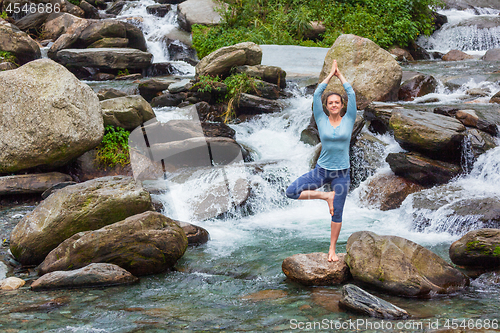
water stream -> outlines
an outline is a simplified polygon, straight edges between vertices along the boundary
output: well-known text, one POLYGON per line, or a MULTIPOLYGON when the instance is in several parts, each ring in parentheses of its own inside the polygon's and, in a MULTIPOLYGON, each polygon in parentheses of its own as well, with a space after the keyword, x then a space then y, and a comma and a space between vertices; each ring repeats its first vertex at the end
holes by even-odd
MULTIPOLYGON (((300 142, 300 132, 308 125, 312 96, 305 94, 305 82, 317 78, 317 73, 304 80, 305 73, 319 71, 316 63, 300 70, 288 87, 295 96, 288 99, 284 112, 259 116, 247 122, 230 125, 237 132, 236 140, 250 149, 254 162, 260 164, 260 172, 252 172, 253 168, 244 173, 252 189, 252 196, 242 209, 235 209, 219 218, 197 220, 191 198, 203 196, 211 177, 196 178, 181 184, 171 184, 169 192, 159 196, 165 205, 165 215, 205 227, 211 235, 211 240, 202 246, 190 248, 176 266, 176 271, 142 278, 137 285, 101 289, 69 290, 34 292, 25 287, 13 292, 0 292, 0 332, 254 332, 291 331, 295 322, 329 322, 330 328, 348 321, 362 319, 365 326, 358 327, 362 331, 380 332, 381 328, 365 329, 368 322, 381 324, 377 320, 344 312, 338 309, 341 287, 304 287, 286 280, 281 268, 282 259, 297 253, 327 252, 329 244, 329 218, 326 203, 313 201, 293 201, 284 197, 283 192, 290 182, 308 170, 315 148, 300 142), (57 298, 59 306, 44 305, 57 298)), ((431 322, 439 321, 439 329, 445 328, 446 320, 485 322, 499 319, 500 295, 499 276, 492 274, 475 280, 465 291, 428 300, 400 298, 378 293, 373 293, 407 310, 412 316, 411 321, 392 322, 394 332, 427 332, 431 322), (397 323, 407 325, 395 330, 397 323)), ((448 222, 445 207, 432 218, 435 227, 419 232, 412 227, 414 210, 411 195, 398 210, 384 211, 363 205, 359 198, 366 185, 362 184, 348 195, 344 215, 344 221, 338 244, 338 252, 344 252, 347 239, 354 231, 367 230, 383 235, 397 235, 421 244, 449 261, 448 248, 460 236, 439 227, 448 222)), ((486 104, 486 98, 479 99, 468 96, 466 90, 477 87, 488 88, 490 96, 500 89, 497 76, 498 64, 487 64, 476 61, 449 63, 430 61, 407 65, 404 70, 433 74, 440 81, 441 89, 430 96, 401 104, 408 108, 427 109, 442 105, 469 106, 490 120, 498 120, 499 107, 486 104), (455 79, 453 88, 444 84, 455 79)), ((453 185, 462 190, 452 194, 461 197, 474 197, 485 195, 500 198, 500 148, 496 148, 479 157, 468 175, 454 181, 453 185)), ((26 205, 0 211, 0 233, 7 236, 17 222, 35 207, 26 205)), ((377 152, 382 163, 376 174, 391 172, 389 166, 383 161, 388 153, 402 151, 390 135, 376 135, 382 144, 377 152)), ((189 119, 190 115, 174 108, 156 108, 158 120, 189 119)), ((148 47, 158 61, 164 61, 165 51, 155 51, 150 37, 156 33, 148 31, 148 47)), ((286 49, 267 47, 266 61, 272 62, 286 49)), ((34 271, 26 269, 14 274, 28 280, 34 278, 34 271)), ((114 83, 92 83, 94 90, 114 83)), ((436 195, 431 188, 428 196, 436 195)), ((4 246, 0 254, 7 252, 4 246)))

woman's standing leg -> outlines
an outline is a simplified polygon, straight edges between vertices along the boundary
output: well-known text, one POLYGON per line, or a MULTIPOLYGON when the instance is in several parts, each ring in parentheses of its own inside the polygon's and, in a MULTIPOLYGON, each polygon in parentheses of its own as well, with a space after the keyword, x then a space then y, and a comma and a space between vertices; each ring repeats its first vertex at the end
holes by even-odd
POLYGON ((335 199, 333 203, 334 209, 334 214, 332 215, 331 230, 331 238, 329 251, 328 256, 328 261, 339 261, 338 257, 336 254, 336 245, 340 232, 342 224, 342 218, 343 210, 345 202, 349 188, 350 182, 350 170, 348 169, 337 171, 337 175, 333 178, 331 185, 334 193, 335 193, 335 199))

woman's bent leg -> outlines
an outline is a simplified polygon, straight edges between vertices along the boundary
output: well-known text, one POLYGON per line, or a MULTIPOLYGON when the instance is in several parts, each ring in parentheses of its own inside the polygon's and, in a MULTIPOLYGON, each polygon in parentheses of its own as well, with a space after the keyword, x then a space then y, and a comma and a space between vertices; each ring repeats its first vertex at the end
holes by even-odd
POLYGON ((315 199, 320 197, 314 197, 321 192, 314 191, 325 184, 325 181, 321 171, 317 166, 316 168, 303 175, 297 179, 287 188, 286 192, 286 196, 293 199, 315 199), (306 194, 302 195, 303 192, 306 192, 306 194))

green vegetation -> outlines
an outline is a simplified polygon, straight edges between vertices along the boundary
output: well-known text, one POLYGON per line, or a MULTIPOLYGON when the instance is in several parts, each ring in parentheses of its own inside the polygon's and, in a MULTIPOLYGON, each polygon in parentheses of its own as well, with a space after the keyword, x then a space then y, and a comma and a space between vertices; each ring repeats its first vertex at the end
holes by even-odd
POLYGON ((3 61, 10 62, 11 62, 17 65, 16 60, 16 59, 15 55, 10 52, 0 50, 0 62, 5 62, 3 61))
POLYGON ((130 74, 128 69, 123 69, 125 70, 119 70, 117 76, 119 77, 126 76, 130 75, 130 74))
POLYGON ((3 11, 0 13, 0 18, 5 20, 9 17, 8 16, 7 12, 3 11))
POLYGON ((354 34, 368 38, 384 48, 397 44, 403 47, 415 39, 421 34, 431 34, 433 27, 433 20, 430 7, 435 8, 442 5, 441 0, 346 0, 328 1, 306 0, 225 0, 228 4, 227 10, 221 12, 223 20, 219 26, 209 27, 193 25, 193 44, 200 58, 219 48, 245 41, 250 41, 260 44, 296 45, 330 47, 340 34, 354 34), (307 40, 306 33, 311 28, 310 21, 321 21, 327 30, 318 40, 307 40))
POLYGON ((237 73, 229 76, 222 81, 218 76, 214 77, 207 75, 203 75, 199 76, 198 81, 193 87, 198 87, 197 92, 207 92, 211 93, 213 89, 219 91, 221 87, 215 87, 214 82, 221 82, 225 84, 227 88, 227 92, 224 97, 218 100, 219 103, 227 103, 228 105, 227 111, 222 115, 224 118, 224 122, 226 123, 235 116, 233 105, 238 102, 237 98, 242 93, 247 93, 251 91, 257 91, 258 85, 257 80, 258 78, 251 77, 244 73, 237 73))
POLYGON ((130 162, 128 139, 130 133, 123 128, 111 126, 106 126, 103 140, 97 148, 97 152, 96 159, 99 164, 104 167, 113 167, 118 164, 124 166, 130 162))
POLYGON ((69 2, 75 5, 79 6, 81 1, 79 0, 68 0, 69 2))

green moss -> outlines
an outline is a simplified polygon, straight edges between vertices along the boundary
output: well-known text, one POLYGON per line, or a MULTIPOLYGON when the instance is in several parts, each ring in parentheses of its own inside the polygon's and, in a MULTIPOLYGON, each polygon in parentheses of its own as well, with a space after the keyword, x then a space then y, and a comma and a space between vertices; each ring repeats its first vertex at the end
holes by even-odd
POLYGON ((493 252, 493 255, 496 256, 500 256, 500 246, 496 246, 493 252))

